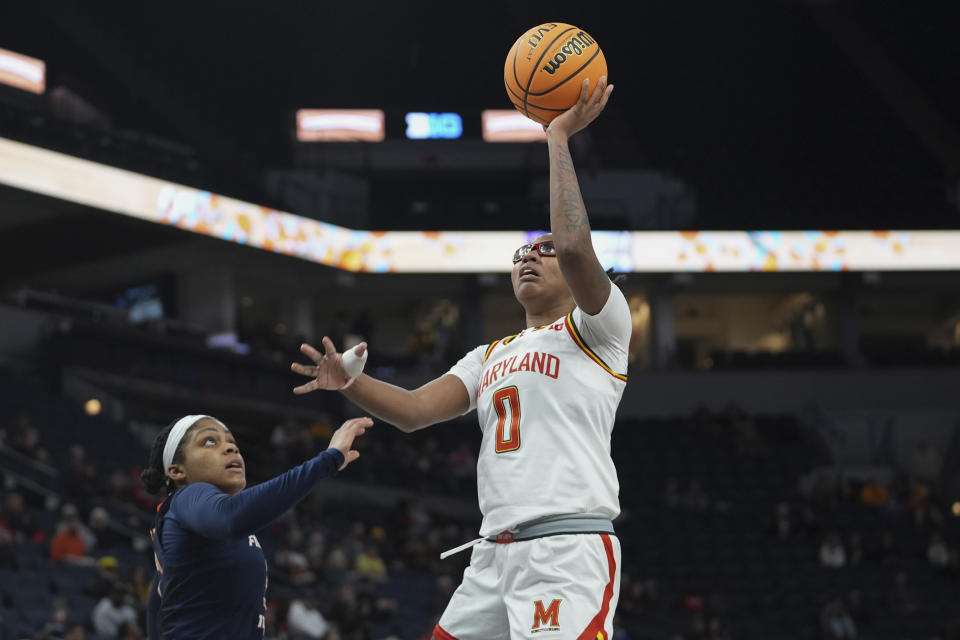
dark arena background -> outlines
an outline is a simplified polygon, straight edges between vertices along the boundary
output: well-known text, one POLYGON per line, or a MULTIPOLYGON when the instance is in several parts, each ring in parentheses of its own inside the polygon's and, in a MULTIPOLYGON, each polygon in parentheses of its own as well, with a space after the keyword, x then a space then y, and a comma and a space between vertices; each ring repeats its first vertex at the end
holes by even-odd
MULTIPOLYGON (((525 319, 509 283, 512 251, 548 225, 547 151, 541 132, 513 116, 502 78, 504 55, 524 29, 555 19, 585 28, 604 50, 615 89, 607 109, 570 143, 601 261, 629 277, 622 285, 633 315, 629 378, 610 446, 620 480, 622 581, 613 640, 958 639, 960 635, 960 17, 956 2, 829 0, 458 3, 199 2, 188 5, 10 2, 0 13, 0 638, 144 638, 146 598, 155 569, 148 534, 157 502, 137 482, 158 430, 183 414, 213 414, 230 426, 248 463, 248 483, 261 482, 325 449, 333 429, 360 410, 335 392, 292 395, 301 342, 370 343, 369 374, 410 389, 442 374, 470 348, 521 330, 525 319), (65 553, 64 531, 81 534, 65 553)), ((439 561, 439 553, 477 536, 476 458, 481 434, 474 414, 407 435, 382 422, 359 441, 360 459, 258 535, 270 565, 266 638, 427 640, 470 558, 467 552, 439 561)))

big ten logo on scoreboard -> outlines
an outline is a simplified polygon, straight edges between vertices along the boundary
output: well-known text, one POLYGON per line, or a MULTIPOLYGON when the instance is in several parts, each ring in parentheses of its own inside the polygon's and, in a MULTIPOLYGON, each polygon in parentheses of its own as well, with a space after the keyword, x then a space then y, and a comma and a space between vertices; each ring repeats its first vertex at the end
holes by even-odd
POLYGON ((458 114, 450 112, 444 113, 410 112, 405 115, 406 126, 406 138, 411 139, 459 139, 463 133, 462 117, 458 114))

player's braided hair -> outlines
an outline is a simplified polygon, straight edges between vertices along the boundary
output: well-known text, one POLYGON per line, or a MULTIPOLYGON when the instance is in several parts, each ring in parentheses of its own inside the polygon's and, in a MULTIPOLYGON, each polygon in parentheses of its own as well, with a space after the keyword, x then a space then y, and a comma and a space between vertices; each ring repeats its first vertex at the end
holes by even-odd
MULTIPOLYGON (((163 453, 169 434, 177 421, 174 420, 158 434, 152 445, 148 464, 141 473, 140 480, 143 487, 152 495, 159 495, 164 488, 167 495, 175 490, 173 480, 167 476, 163 464, 163 453)), ((183 441, 182 439, 174 454, 172 462, 177 463, 183 463, 185 456, 183 449, 183 441)))
POLYGON ((606 271, 606 273, 610 279, 613 284, 619 286, 626 281, 627 277, 625 274, 620 273, 616 273, 612 267, 606 271))

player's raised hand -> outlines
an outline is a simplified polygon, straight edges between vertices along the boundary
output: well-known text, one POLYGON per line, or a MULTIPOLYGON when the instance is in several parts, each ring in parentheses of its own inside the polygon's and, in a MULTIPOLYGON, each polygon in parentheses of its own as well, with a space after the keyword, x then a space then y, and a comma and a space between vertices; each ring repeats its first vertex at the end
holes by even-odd
POLYGON ((580 96, 577 103, 568 110, 555 118, 545 129, 548 135, 555 133, 569 137, 583 129, 599 116, 605 107, 613 90, 613 85, 607 85, 607 76, 601 76, 595 88, 591 93, 589 77, 583 80, 580 96))
POLYGON ((360 456, 359 452, 352 448, 355 438, 365 433, 366 429, 373 425, 372 419, 368 417, 349 419, 339 428, 335 431, 330 441, 329 448, 338 449, 344 456, 344 462, 339 469, 341 470, 360 456))
MULTIPOLYGON (((295 372, 314 379, 293 389, 295 394, 303 394, 318 390, 339 390, 346 384, 350 377, 344 368, 342 354, 337 351, 331 339, 325 336, 322 340, 323 355, 309 344, 301 344, 301 352, 313 361, 313 365, 306 365, 299 363, 291 363, 291 370, 295 372)), ((367 346, 364 341, 354 348, 355 355, 362 357, 366 351, 367 346)))

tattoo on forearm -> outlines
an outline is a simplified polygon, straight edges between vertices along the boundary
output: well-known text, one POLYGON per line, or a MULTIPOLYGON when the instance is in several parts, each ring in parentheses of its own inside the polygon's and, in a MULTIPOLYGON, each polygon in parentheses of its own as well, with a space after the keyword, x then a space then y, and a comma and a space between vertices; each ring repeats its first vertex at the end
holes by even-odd
POLYGON ((572 231, 590 227, 583 201, 580 193, 576 174, 569 151, 565 146, 558 146, 556 156, 557 177, 555 193, 552 189, 550 195, 556 199, 557 211, 566 222, 566 230, 572 231))

